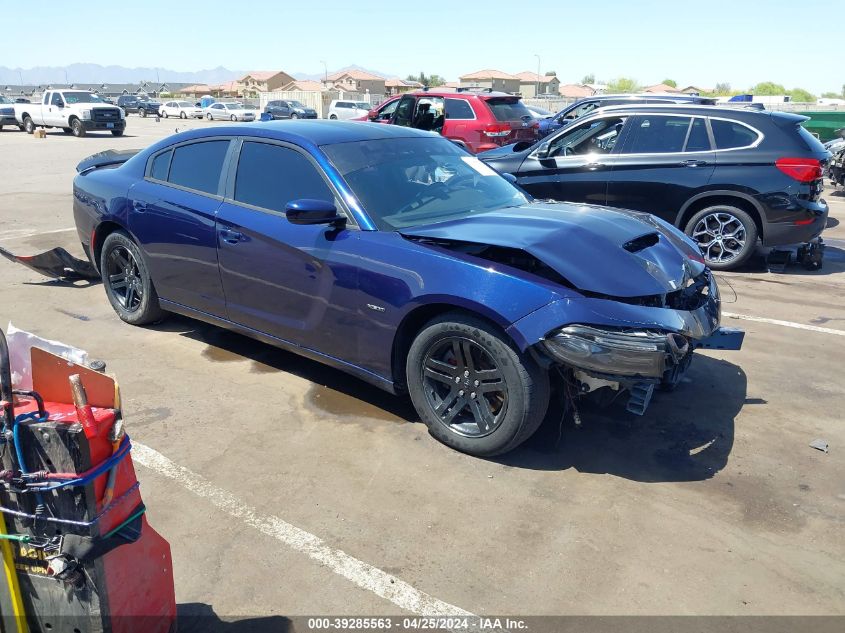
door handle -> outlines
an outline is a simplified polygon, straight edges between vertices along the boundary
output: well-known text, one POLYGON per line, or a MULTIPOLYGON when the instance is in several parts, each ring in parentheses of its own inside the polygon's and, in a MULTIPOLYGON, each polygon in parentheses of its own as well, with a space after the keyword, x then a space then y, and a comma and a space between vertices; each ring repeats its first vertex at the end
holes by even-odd
POLYGON ((145 212, 147 209, 147 203, 139 200, 133 200, 132 205, 133 209, 137 212, 145 212))
POLYGON ((693 167, 706 166, 708 162, 701 160, 687 160, 680 163, 681 166, 689 167, 693 167))
POLYGON ((222 239, 226 242, 230 244, 236 244, 243 240, 243 234, 239 232, 234 231, 227 229, 221 229, 219 233, 222 239))

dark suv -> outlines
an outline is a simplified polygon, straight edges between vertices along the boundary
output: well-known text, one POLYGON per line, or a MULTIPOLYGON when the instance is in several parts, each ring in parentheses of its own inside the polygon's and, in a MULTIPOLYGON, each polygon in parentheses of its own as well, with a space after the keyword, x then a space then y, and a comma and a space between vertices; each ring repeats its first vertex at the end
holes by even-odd
POLYGON ((656 104, 670 104, 713 105, 718 101, 713 98, 682 94, 673 95, 647 94, 629 94, 597 95, 577 100, 554 115, 540 120, 538 133, 541 138, 554 132, 575 120, 599 108, 617 105, 656 104))
POLYGON ((265 107, 264 112, 268 114, 274 119, 318 119, 317 111, 313 108, 308 107, 296 100, 275 100, 267 103, 265 107))
POLYGON ((612 206, 649 212, 684 230, 699 246, 709 266, 720 271, 740 266, 753 254, 759 238, 764 246, 814 243, 801 251, 808 268, 821 266, 821 251, 816 242, 826 224, 828 206, 821 198, 824 169, 830 156, 821 143, 799 124, 808 118, 797 114, 704 106, 662 105, 604 107, 534 144, 517 143, 478 156, 497 171, 515 176, 519 185, 534 197, 612 206))
POLYGON ((123 95, 118 98, 116 105, 124 109, 124 113, 136 112, 142 117, 149 115, 158 115, 162 104, 144 97, 140 97, 133 95, 123 95))

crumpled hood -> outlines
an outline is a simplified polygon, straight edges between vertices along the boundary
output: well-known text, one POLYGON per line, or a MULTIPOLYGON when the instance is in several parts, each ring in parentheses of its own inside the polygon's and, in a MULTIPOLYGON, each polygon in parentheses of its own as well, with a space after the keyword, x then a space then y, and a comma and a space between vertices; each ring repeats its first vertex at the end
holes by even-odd
POLYGON ((524 250, 549 266, 580 290, 618 297, 632 297, 662 294, 683 288, 688 278, 698 276, 705 267, 697 247, 682 233, 667 223, 646 213, 588 205, 565 203, 533 203, 527 205, 479 214, 462 219, 399 230, 401 234, 407 236, 475 243, 524 250))

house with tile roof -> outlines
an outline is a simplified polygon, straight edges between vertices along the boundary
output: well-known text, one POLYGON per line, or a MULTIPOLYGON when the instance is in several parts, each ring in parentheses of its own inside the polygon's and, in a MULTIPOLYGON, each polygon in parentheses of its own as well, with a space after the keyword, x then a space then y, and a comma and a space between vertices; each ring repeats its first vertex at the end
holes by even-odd
POLYGON ((521 81, 519 77, 493 69, 484 69, 460 76, 459 79, 461 88, 488 88, 495 91, 499 91, 516 94, 520 92, 520 85, 521 81))
POLYGON ((394 95, 406 93, 415 90, 420 90, 424 88, 423 84, 419 82, 410 80, 405 80, 398 78, 385 79, 385 84, 386 94, 394 95))
POLYGON ((281 87, 295 80, 294 77, 283 71, 251 71, 237 80, 237 92, 242 95, 248 97, 256 97, 262 92, 279 91, 281 87))
POLYGON ((680 94, 682 91, 674 87, 673 87, 663 83, 647 87, 642 91, 645 93, 670 94, 680 94))
POLYGON ((561 96, 568 99, 577 99, 592 96, 597 93, 590 86, 583 84, 565 84, 558 86, 558 91, 561 96))
POLYGON ((385 78, 359 69, 350 69, 327 75, 324 79, 322 83, 331 89, 352 92, 376 94, 385 94, 386 90, 385 82, 385 78))
POLYGON ((529 71, 524 71, 515 75, 520 81, 520 87, 519 91, 524 98, 533 98, 540 94, 553 94, 557 95, 560 82, 555 75, 542 75, 529 71))
POLYGON ((316 92, 321 92, 327 90, 326 86, 319 81, 305 80, 295 80, 283 86, 278 90, 283 91, 293 91, 316 92))

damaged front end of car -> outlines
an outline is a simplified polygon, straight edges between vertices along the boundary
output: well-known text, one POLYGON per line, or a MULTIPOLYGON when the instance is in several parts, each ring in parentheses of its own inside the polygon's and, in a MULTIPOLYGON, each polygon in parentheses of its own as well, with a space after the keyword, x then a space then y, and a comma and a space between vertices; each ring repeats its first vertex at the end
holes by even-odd
MULTIPOLYGON (((638 308, 637 327, 632 324, 618 325, 575 323, 555 328, 542 337, 538 345, 539 352, 560 369, 566 381, 575 387, 574 396, 594 394, 599 402, 613 401, 625 390, 628 394, 626 410, 637 415, 643 415, 648 407, 655 389, 671 390, 678 384, 691 363, 696 349, 740 350, 744 337, 744 331, 719 326, 720 300, 717 285, 709 270, 704 270, 697 278, 690 279, 686 288, 661 296, 615 298, 617 303, 638 308)), ((614 298, 606 297, 599 301, 614 302, 614 298)))

